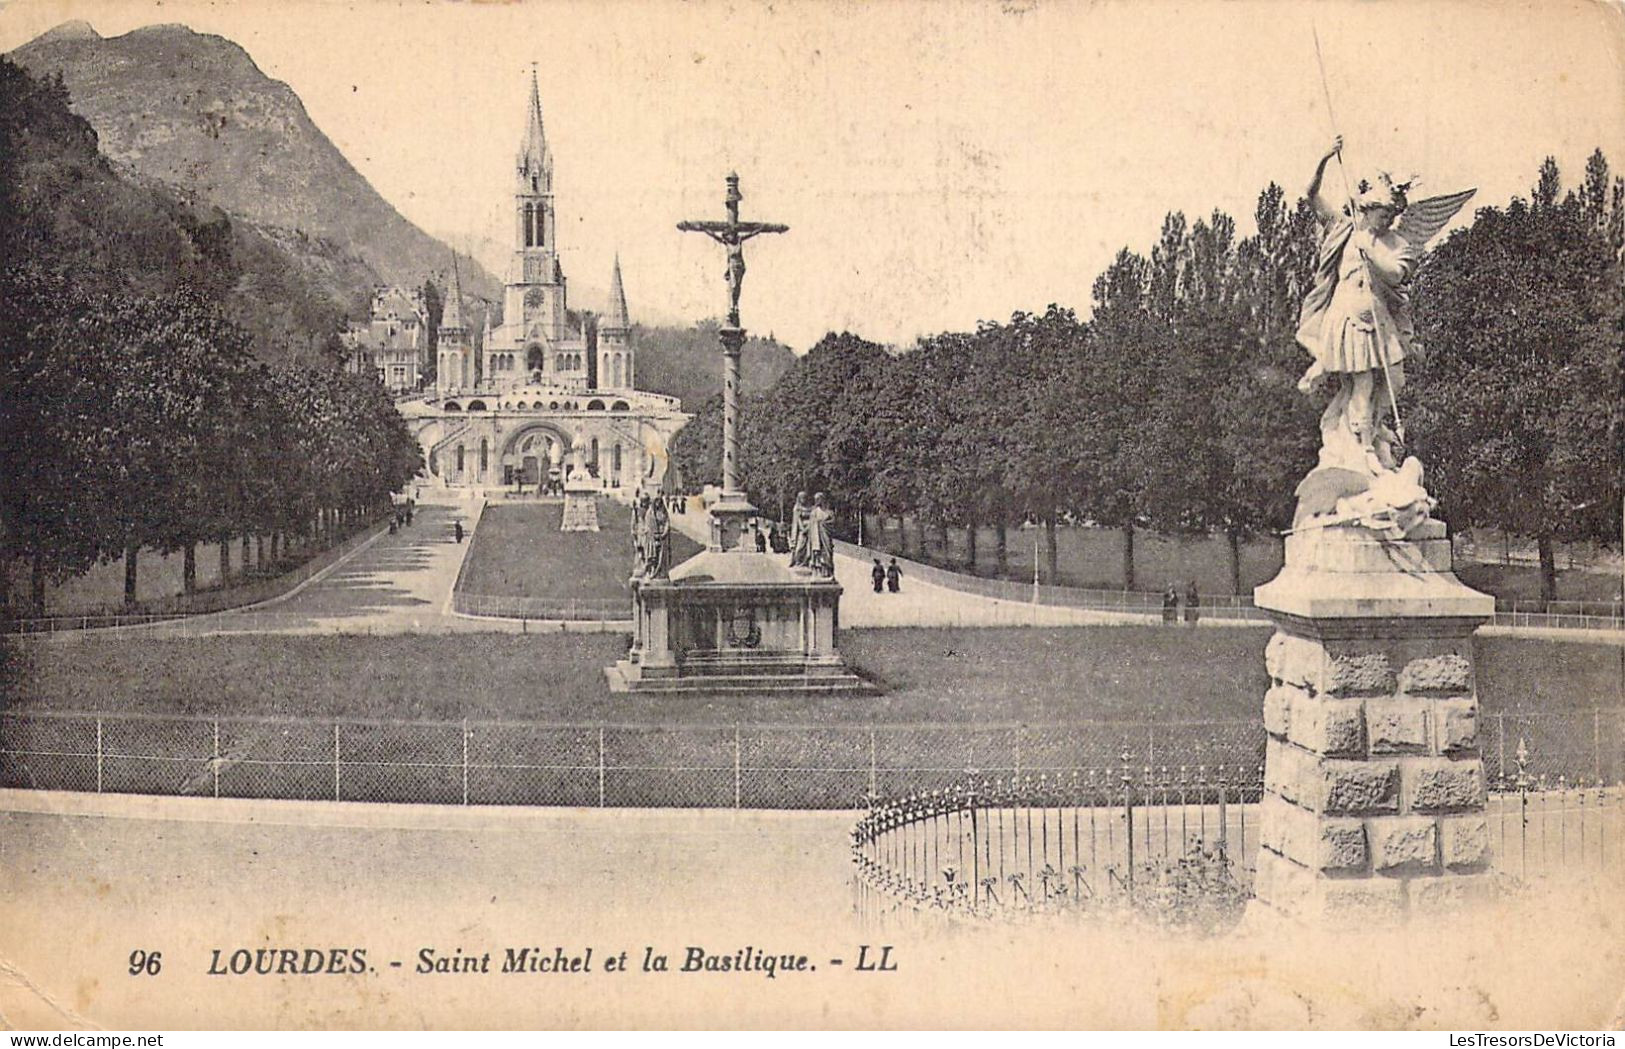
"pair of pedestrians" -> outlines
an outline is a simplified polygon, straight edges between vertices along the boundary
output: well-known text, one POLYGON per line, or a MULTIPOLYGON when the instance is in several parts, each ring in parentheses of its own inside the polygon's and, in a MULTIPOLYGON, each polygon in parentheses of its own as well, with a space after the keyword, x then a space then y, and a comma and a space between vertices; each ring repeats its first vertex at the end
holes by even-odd
POLYGON ((871 575, 874 593, 881 593, 887 590, 892 593, 900 593, 901 570, 896 558, 892 556, 889 565, 883 565, 880 558, 874 559, 871 575))
POLYGON ((1176 585, 1170 581, 1163 594, 1162 605, 1162 621, 1167 624, 1179 623, 1182 609, 1184 622, 1194 624, 1199 621, 1201 601, 1196 583, 1193 579, 1188 585, 1182 596, 1176 585))

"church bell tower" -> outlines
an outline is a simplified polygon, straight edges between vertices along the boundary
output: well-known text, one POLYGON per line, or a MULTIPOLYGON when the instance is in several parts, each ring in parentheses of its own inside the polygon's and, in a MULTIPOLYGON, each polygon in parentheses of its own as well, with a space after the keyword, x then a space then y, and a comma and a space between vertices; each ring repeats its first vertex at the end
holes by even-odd
POLYGON ((504 317, 521 325, 524 350, 522 368, 527 376, 539 371, 550 377, 554 370, 552 345, 565 339, 566 311, 564 280, 557 253, 553 174, 553 159, 545 137, 537 79, 533 69, 526 127, 516 161, 515 212, 515 247, 505 294, 504 317))

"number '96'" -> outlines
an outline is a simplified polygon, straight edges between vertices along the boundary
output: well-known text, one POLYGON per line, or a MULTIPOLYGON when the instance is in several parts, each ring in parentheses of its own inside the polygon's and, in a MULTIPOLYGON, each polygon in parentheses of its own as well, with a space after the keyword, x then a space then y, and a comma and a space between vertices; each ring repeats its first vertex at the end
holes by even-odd
POLYGON ((133 976, 156 976, 162 969, 161 952, 138 949, 130 952, 128 973, 133 976))

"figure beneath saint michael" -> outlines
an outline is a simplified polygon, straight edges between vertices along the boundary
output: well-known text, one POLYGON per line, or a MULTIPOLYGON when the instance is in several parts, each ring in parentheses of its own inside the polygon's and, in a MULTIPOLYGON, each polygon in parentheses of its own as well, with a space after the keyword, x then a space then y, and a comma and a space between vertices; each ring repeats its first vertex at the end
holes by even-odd
POLYGON ((1320 466, 1348 469, 1372 476, 1397 469, 1395 448, 1400 439, 1385 417, 1404 381, 1403 362, 1417 350, 1408 287, 1431 239, 1476 191, 1472 190, 1410 203, 1406 194, 1413 180, 1397 183, 1385 172, 1372 181, 1361 180, 1353 198, 1342 204, 1327 201, 1321 191, 1327 164, 1341 152, 1340 137, 1318 163, 1307 192, 1324 227, 1313 284, 1302 305, 1297 340, 1314 359, 1298 386, 1311 393, 1330 376, 1340 376, 1339 386, 1321 419, 1322 442, 1320 466))

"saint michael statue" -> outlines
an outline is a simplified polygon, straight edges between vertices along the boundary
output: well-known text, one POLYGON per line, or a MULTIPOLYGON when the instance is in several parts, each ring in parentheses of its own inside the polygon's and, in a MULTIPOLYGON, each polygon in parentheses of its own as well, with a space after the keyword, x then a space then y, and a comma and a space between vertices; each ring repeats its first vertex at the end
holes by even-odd
MULTIPOLYGON (((1386 172, 1360 182, 1343 203, 1328 201, 1321 193, 1327 164, 1342 151, 1340 136, 1319 162, 1307 191, 1323 227, 1313 284, 1302 304, 1297 340, 1313 359, 1298 388, 1312 393, 1334 376, 1338 385, 1321 419, 1319 466, 1300 486, 1299 526, 1310 515, 1339 511, 1345 518, 1353 508, 1378 504, 1395 511, 1394 499, 1407 498, 1414 519, 1418 502, 1432 505, 1421 485, 1421 463, 1413 458, 1398 463, 1395 450, 1402 442, 1396 396, 1404 381, 1404 361, 1417 351, 1409 296, 1411 282, 1425 254, 1426 245, 1473 194, 1473 190, 1411 202, 1407 193, 1415 179, 1397 182, 1386 172), (1349 504, 1348 497, 1366 496, 1349 504)), ((1386 530, 1392 530, 1393 515, 1381 518, 1386 530)))

